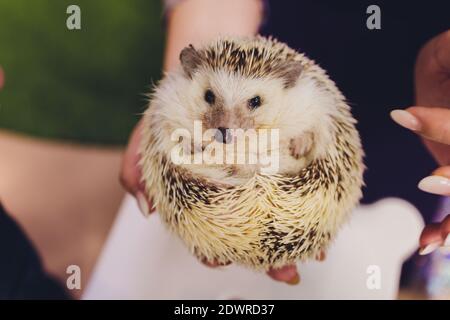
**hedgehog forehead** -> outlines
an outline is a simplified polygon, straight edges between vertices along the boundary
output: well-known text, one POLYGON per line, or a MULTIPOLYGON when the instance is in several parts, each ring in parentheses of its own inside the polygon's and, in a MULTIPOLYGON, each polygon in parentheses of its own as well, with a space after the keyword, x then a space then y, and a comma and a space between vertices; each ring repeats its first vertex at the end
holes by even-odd
POLYGON ((296 52, 286 46, 273 42, 261 43, 259 42, 239 43, 227 40, 222 40, 201 50, 203 58, 203 66, 214 71, 221 70, 225 70, 229 72, 251 78, 272 77, 277 77, 280 69, 289 61, 295 61, 296 52))
POLYGON ((256 96, 259 96, 266 99, 275 95, 277 96, 281 94, 283 82, 279 79, 273 78, 251 78, 236 74, 221 70, 211 73, 207 73, 207 77, 205 77, 203 87, 206 89, 212 89, 215 94, 219 96, 221 100, 225 105, 230 106, 240 103, 256 96))

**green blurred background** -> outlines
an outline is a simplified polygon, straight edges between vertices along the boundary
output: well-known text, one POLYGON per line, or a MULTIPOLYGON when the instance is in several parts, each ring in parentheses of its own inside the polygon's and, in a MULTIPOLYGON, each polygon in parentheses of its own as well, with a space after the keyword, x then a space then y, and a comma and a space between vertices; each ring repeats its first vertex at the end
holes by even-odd
POLYGON ((22 0, 0 0, 0 64, 5 74, 5 85, 0 94, 0 128, 40 137, 78 142, 84 144, 123 145, 145 107, 146 101, 144 94, 148 92, 152 83, 160 78, 164 37, 163 30, 162 7, 158 0, 22 0), (66 21, 69 16, 66 12, 68 5, 77 4, 81 9, 81 30, 67 30, 66 21))

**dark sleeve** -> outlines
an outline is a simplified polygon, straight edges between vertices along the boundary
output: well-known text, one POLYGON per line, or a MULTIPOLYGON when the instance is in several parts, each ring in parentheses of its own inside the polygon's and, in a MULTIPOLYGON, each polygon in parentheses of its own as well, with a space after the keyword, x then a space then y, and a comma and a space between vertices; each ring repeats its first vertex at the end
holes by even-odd
POLYGON ((16 223, 6 213, 0 204, 0 299, 68 299, 69 297, 61 285, 46 273, 43 269, 38 255, 35 249, 24 233, 16 223))

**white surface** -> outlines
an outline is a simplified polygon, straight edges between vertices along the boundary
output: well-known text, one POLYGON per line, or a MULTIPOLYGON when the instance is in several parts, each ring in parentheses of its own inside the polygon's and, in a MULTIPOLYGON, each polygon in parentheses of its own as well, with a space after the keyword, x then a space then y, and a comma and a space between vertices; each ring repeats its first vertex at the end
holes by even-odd
POLYGON ((231 298, 250 299, 394 299, 397 293, 401 264, 417 247, 417 240, 424 223, 415 208, 403 200, 391 198, 383 200, 369 206, 362 206, 356 209, 351 221, 342 229, 323 263, 314 261, 298 264, 302 280, 300 285, 291 286, 273 281, 264 274, 257 273, 234 265, 218 269, 211 269, 204 266, 192 257, 178 238, 168 232, 156 212, 146 220, 139 212, 134 199, 127 195, 84 295, 84 299, 227 299, 231 298), (381 281, 381 289, 368 289, 366 282, 370 276, 367 272, 371 265, 379 266, 381 281))

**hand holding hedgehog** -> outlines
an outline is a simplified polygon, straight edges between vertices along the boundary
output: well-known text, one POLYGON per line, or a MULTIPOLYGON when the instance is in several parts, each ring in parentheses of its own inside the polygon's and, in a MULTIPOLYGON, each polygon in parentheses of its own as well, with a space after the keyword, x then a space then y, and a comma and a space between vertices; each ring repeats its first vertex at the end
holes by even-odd
POLYGON ((274 40, 259 37, 220 39, 198 50, 192 47, 185 48, 180 55, 181 67, 166 76, 156 88, 142 125, 143 134, 140 145, 142 176, 149 197, 155 200, 155 205, 167 225, 184 240, 191 252, 203 260, 224 263, 233 262, 259 270, 266 270, 292 264, 300 260, 318 256, 327 249, 337 230, 346 220, 361 196, 362 174, 363 170, 361 145, 349 108, 343 96, 321 68, 303 55, 274 40), (238 164, 174 164, 172 153, 177 144, 185 144, 191 157, 208 149, 201 143, 172 140, 172 133, 181 127, 194 135, 194 123, 199 120, 209 130, 220 132, 212 143, 222 145, 228 153, 228 129, 278 129, 278 146, 267 151, 279 154, 279 172, 268 174, 263 172, 262 162, 238 164))

